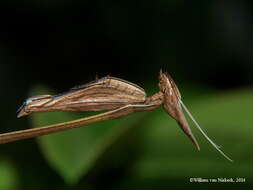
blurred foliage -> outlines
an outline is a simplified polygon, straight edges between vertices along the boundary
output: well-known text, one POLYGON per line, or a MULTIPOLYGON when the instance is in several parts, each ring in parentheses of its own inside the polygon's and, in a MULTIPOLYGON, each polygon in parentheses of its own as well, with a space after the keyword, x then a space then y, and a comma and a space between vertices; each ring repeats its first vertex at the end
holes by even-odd
POLYGON ((1 157, 0 164, 0 172, 1 170, 0 179, 0 189, 7 190, 14 190, 18 189, 19 185, 19 177, 17 171, 13 165, 13 163, 11 163, 5 159, 3 160, 1 157))
MULTIPOLYGON (((114 120, 101 123, 95 124, 76 130, 72 130, 58 133, 39 138, 39 143, 45 157, 48 161, 50 165, 58 171, 60 175, 62 175, 66 182, 72 184, 77 182, 79 178, 86 174, 93 166, 97 160, 108 147, 128 128, 132 126, 131 125, 133 118, 129 117, 131 118, 120 120, 121 121, 114 120)), ((87 114, 83 114, 60 112, 49 113, 35 114, 31 116, 33 123, 32 121, 34 127, 41 126, 51 123, 57 123, 65 121, 70 121, 82 116, 83 117, 88 116, 87 114)), ((37 87, 30 93, 35 94, 54 94, 42 87, 37 87)))

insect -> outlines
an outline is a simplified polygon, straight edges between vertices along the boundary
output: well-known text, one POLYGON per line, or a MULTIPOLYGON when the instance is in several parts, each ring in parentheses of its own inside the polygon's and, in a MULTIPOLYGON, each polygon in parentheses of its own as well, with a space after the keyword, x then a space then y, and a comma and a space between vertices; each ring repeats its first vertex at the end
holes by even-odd
POLYGON ((167 73, 159 72, 159 87, 160 91, 152 96, 148 97, 143 89, 137 85, 122 79, 108 76, 80 86, 75 87, 64 93, 52 96, 53 95, 45 95, 32 97, 27 99, 18 111, 18 117, 26 116, 32 113, 40 112, 59 111, 108 111, 103 113, 88 117, 82 118, 77 120, 31 129, 23 130, 0 134, 0 144, 8 143, 19 140, 48 134, 69 129, 87 125, 101 121, 114 119, 128 115, 132 113, 152 110, 161 105, 162 105, 167 113, 176 120, 182 130, 189 138, 198 150, 200 150, 199 144, 194 136, 184 115, 182 108, 183 108, 204 136, 224 157, 230 161, 233 161, 221 151, 220 147, 215 144, 206 134, 201 128, 182 101, 180 93, 173 79, 167 73))

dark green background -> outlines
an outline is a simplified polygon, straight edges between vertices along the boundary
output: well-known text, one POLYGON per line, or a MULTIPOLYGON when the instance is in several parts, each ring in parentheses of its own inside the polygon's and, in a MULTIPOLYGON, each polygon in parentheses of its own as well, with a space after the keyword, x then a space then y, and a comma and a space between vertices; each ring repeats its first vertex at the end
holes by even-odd
MULTIPOLYGON (((253 59, 253 24, 253 5, 251 1, 201 1, 187 2, 180 0, 139 1, 135 0, 121 1, 84 0, 60 1, 46 0, 28 1, 1 0, 0 6, 0 77, 1 133, 41 125, 42 123, 49 124, 56 122, 53 114, 34 116, 33 123, 31 116, 17 120, 15 111, 29 95, 47 91, 62 92, 73 86, 94 80, 96 74, 101 77, 109 75, 125 79, 135 83, 147 90, 148 95, 158 91, 158 74, 160 69, 170 73, 180 88, 184 100, 203 127, 217 143, 223 146, 223 150, 235 160, 234 164, 229 163, 216 152, 206 142, 198 131, 193 130, 200 142, 202 150, 198 153, 178 128, 175 122, 160 109, 147 113, 139 113, 116 121, 100 123, 100 127, 120 124, 126 128, 89 167, 85 172, 68 180, 68 169, 57 170, 47 156, 51 142, 31 140, 26 140, 0 146, 0 190, 65 189, 155 189, 194 188, 202 184, 189 182, 190 177, 215 178, 245 178, 247 187, 253 185, 252 146, 252 118, 253 95, 252 85, 253 59)), ((72 149, 88 152, 90 146, 80 144, 72 149)), ((69 162, 61 161, 71 167, 71 155, 63 148, 62 152, 70 156, 69 162)), ((232 189, 236 189, 239 184, 225 183, 232 189)), ((59 122, 75 116, 59 116, 59 122)), ((104 131, 95 130, 94 138, 104 131)), ((206 183, 205 185, 213 189, 215 184, 206 183)), ((75 129, 77 135, 82 132, 75 129)))

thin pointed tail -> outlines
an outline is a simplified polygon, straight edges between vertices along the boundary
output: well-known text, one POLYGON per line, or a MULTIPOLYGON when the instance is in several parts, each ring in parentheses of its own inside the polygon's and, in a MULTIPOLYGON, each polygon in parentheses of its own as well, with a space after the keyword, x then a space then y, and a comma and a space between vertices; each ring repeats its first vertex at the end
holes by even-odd
POLYGON ((197 141, 190 128, 184 116, 179 119, 181 120, 177 120, 178 123, 180 127, 183 131, 189 138, 195 146, 196 147, 198 151, 200 151, 200 147, 197 141))

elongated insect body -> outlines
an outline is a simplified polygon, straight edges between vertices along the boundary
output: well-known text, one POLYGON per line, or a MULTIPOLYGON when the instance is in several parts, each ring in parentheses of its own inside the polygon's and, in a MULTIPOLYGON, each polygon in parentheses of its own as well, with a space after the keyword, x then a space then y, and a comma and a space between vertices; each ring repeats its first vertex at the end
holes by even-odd
POLYGON ((109 110, 116 109, 125 105, 131 104, 142 103, 146 100, 146 94, 144 90, 140 87, 124 80, 111 77, 105 77, 103 78, 88 84, 81 86, 72 88, 71 90, 62 94, 53 96, 48 95, 42 96, 33 97, 26 100, 24 104, 19 111, 18 117, 30 114, 36 112, 61 111, 96 111, 109 110))

